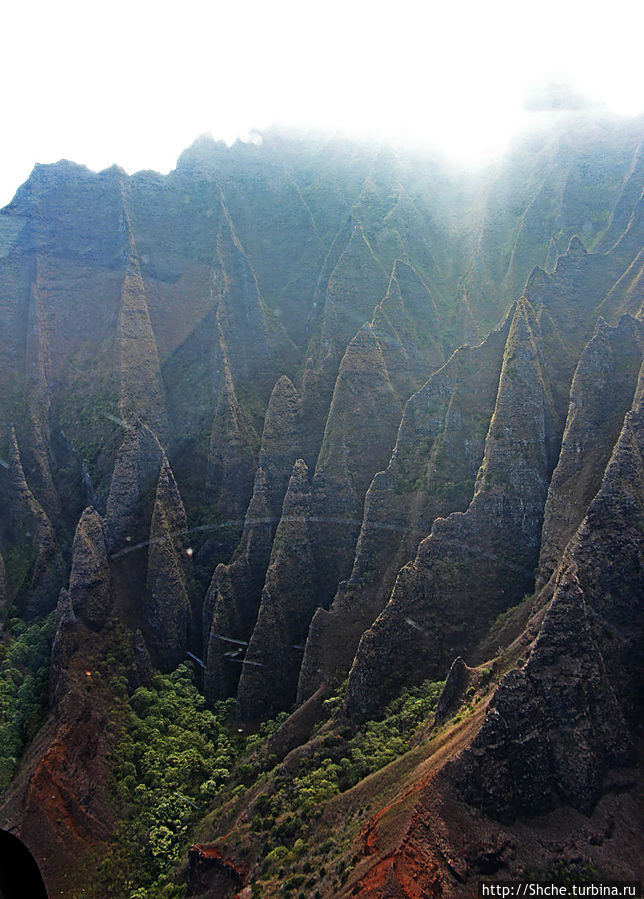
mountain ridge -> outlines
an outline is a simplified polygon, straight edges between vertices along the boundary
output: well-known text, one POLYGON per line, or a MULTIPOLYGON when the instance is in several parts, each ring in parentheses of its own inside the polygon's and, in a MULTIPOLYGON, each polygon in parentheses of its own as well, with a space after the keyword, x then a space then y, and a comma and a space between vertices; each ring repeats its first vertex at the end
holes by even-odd
MULTIPOLYGON (((0 215, 0 457, 0 598, 8 652, 29 625, 51 615, 50 690, 41 702, 1 807, 2 821, 32 844, 53 890, 93 889, 85 866, 94 853, 109 860, 137 803, 109 795, 110 777, 126 791, 143 758, 116 767, 122 733, 108 722, 138 715, 155 690, 178 688, 188 658, 215 717, 224 707, 241 756, 185 793, 193 820, 168 810, 167 839, 176 847, 193 832, 201 856, 195 871, 180 874, 190 895, 232 896, 255 885, 274 896, 284 883, 270 840, 305 883, 303 840, 313 856, 337 810, 362 795, 376 805, 338 830, 336 870, 313 878, 321 895, 403 896, 412 877, 431 895, 455 895, 490 866, 515 875, 535 857, 527 842, 536 815, 559 815, 562 844, 573 858, 573 821, 633 800, 639 774, 630 775, 639 741, 637 706, 642 484, 641 460, 642 260, 642 135, 638 124, 570 122, 518 144, 498 169, 465 182, 411 153, 268 133, 256 146, 197 141, 168 176, 109 169, 97 174, 68 162, 37 168, 0 215), (389 767, 370 771, 359 742, 386 724, 396 702, 424 709, 407 743, 390 734, 389 767), (494 821, 502 825, 515 856, 494 837, 494 821), (435 718, 428 699, 447 680, 435 718), (318 796, 318 819, 301 796, 318 796), (284 777, 301 804, 288 806, 284 777)), ((622 875, 626 854, 607 836, 604 862, 622 875)), ((590 836, 578 853, 590 859, 590 836)))

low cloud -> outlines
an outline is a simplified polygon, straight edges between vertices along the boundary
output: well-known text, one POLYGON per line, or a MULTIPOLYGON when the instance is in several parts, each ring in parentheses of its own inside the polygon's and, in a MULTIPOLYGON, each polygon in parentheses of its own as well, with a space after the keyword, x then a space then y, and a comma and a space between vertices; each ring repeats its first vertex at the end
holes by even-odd
POLYGON ((572 111, 592 108, 596 103, 576 90, 569 82, 562 80, 552 80, 547 82, 533 85, 527 91, 523 105, 524 109, 532 112, 553 111, 572 111))

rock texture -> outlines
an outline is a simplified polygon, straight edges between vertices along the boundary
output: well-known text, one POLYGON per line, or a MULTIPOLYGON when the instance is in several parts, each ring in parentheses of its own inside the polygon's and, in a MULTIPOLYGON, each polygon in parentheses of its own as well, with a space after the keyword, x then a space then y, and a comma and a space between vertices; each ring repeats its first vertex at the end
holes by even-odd
POLYGON ((241 672, 231 658, 234 644, 227 643, 222 637, 248 642, 256 619, 276 528, 281 516, 282 506, 294 460, 303 443, 300 396, 289 379, 283 375, 275 385, 267 410, 252 497, 246 513, 241 541, 230 564, 217 566, 204 602, 203 623, 203 638, 206 657, 205 689, 208 696, 222 698, 233 693, 241 672))
POLYGON ((237 696, 238 712, 242 718, 255 719, 289 708, 294 701, 303 645, 315 604, 314 564, 310 537, 311 495, 306 464, 301 460, 296 460, 284 501, 281 520, 276 532, 256 623, 244 657, 237 696))
POLYGON ((226 367, 212 426, 206 488, 206 497, 208 501, 216 504, 221 514, 234 522, 242 518, 252 491, 253 477, 257 462, 258 438, 249 416, 240 406, 235 393, 230 372, 226 367))
POLYGON ((113 792, 110 787, 110 743, 108 721, 111 705, 110 693, 97 676, 97 666, 105 657, 102 637, 90 631, 74 617, 68 593, 61 590, 50 672, 50 691, 51 707, 47 718, 23 757, 19 772, 4 797, 0 811, 2 826, 16 832, 28 846, 32 846, 49 891, 53 882, 62 890, 74 890, 82 886, 87 865, 91 864, 93 848, 110 838, 117 821, 113 792))
POLYGON ((348 236, 341 230, 337 248, 332 246, 330 259, 336 258, 335 265, 329 273, 322 272, 321 279, 324 285, 315 313, 316 331, 307 350, 308 356, 302 379, 303 415, 308 425, 304 459, 309 467, 313 467, 320 448, 328 410, 339 366, 348 342, 371 315, 374 307, 385 296, 388 281, 387 275, 373 253, 359 224, 353 223, 348 236))
POLYGON ((49 684, 49 698, 50 706, 55 708, 68 691, 68 667, 71 658, 77 650, 79 643, 76 624, 76 618, 69 593, 66 589, 62 587, 58 600, 50 661, 49 684))
POLYGON ((192 617, 188 591, 190 578, 186 515, 182 500, 169 465, 165 459, 160 469, 150 529, 146 587, 143 599, 142 613, 146 643, 154 660, 162 670, 172 670, 182 661, 190 644, 189 630, 192 617))
MULTIPOLYGON (((641 387, 644 215, 641 125, 582 112, 517 142, 499 166, 464 178, 418 152, 268 131, 252 144, 198 140, 168 176, 111 168, 98 174, 68 162, 38 167, 0 215, 0 599, 9 620, 56 612, 48 718, 25 754, 2 807, 5 822, 23 833, 46 861, 50 892, 83 892, 71 879, 115 826, 106 722, 116 707, 106 680, 93 676, 118 649, 130 689, 153 682, 156 666, 170 672, 189 653, 203 661, 207 700, 236 697, 238 714, 249 721, 299 705, 271 743, 270 752, 290 754, 282 773, 343 736, 343 728, 380 713, 404 686, 448 676, 433 732, 428 721, 407 758, 334 799, 327 807, 331 830, 358 808, 378 809, 355 844, 356 867, 342 884, 330 872, 318 881, 323 896, 467 893, 482 873, 504 870, 516 875, 543 855, 590 859, 592 844, 617 873, 628 869, 629 832, 639 833, 631 807, 634 724, 641 712, 641 387), (348 673, 344 705, 303 747, 348 673), (533 813, 544 813, 562 839, 540 835, 533 813), (574 836, 584 814, 592 824, 574 836)), ((211 877, 201 858, 230 861, 236 888, 252 892, 254 834, 227 821, 225 831, 236 850, 212 855, 201 843, 195 881, 211 877)), ((224 804, 244 821, 255 795, 224 804)), ((275 781, 268 771, 258 793, 275 781)))
POLYGON ((538 557, 543 510, 554 459, 558 424, 553 404, 540 330, 532 307, 524 298, 518 302, 507 338, 495 407, 486 440, 485 454, 469 510, 435 521, 430 536, 420 544, 415 562, 402 569, 386 608, 361 639, 347 687, 346 712, 352 718, 365 718, 387 702, 405 684, 443 675, 455 656, 464 653, 503 610, 532 590, 534 568, 538 557))
POLYGON ((140 267, 132 235, 130 237, 128 256, 121 293, 121 303, 117 325, 117 340, 120 383, 119 412, 121 417, 127 420, 136 415, 164 439, 168 429, 165 396, 156 342, 150 319, 140 267))
POLYGON ((99 631, 105 624, 110 614, 112 605, 111 580, 106 549, 104 528, 102 520, 94 508, 88 507, 83 513, 76 529, 72 552, 72 565, 69 586, 69 598, 74 614, 90 628, 99 631))
POLYGON ((441 367, 445 360, 441 339, 441 326, 439 313, 431 292, 418 274, 407 262, 397 259, 394 264, 387 292, 381 304, 376 308, 372 322, 380 343, 390 378, 398 396, 404 400, 425 382, 431 373, 441 367))
POLYGON ((115 462, 106 509, 107 548, 110 554, 126 549, 147 538, 154 492, 164 455, 163 449, 152 430, 143 422, 134 419, 131 423, 125 423, 125 434, 115 462))
POLYGON ((643 583, 642 552, 644 509, 644 471, 642 464, 644 425, 642 373, 632 411, 628 414, 598 492, 562 560, 551 605, 525 669, 509 672, 497 691, 480 732, 469 751, 455 766, 455 777, 465 798, 498 819, 511 819, 517 815, 542 813, 563 802, 588 814, 598 801, 608 770, 634 762, 632 735, 641 692, 641 645, 642 627, 641 600, 643 583))
POLYGON ((318 577, 318 605, 328 606, 340 580, 347 576, 350 570, 354 545, 359 532, 365 493, 375 472, 385 466, 390 455, 402 412, 401 404, 391 384, 379 341, 370 325, 365 325, 350 343, 341 362, 313 481, 313 512, 312 521, 314 548, 318 577))
POLYGON ((505 343, 510 322, 509 318, 502 329, 494 332, 480 348, 461 348, 407 403, 392 456, 386 469, 376 475, 366 494, 363 518, 350 579, 341 583, 330 610, 318 609, 311 627, 303 660, 298 697, 302 702, 321 685, 346 676, 362 633, 372 624, 388 600, 400 569, 415 557, 419 542, 428 534, 435 519, 455 509, 464 512, 471 498, 477 473, 482 461, 488 424, 493 411, 505 343))
POLYGON ((595 335, 582 353, 571 388, 569 410, 558 463, 551 480, 545 512, 537 585, 541 586, 552 575, 568 542, 575 532, 600 485, 602 476, 623 422, 625 413, 630 407, 642 357, 642 328, 640 322, 624 315, 616 328, 610 328, 603 319, 599 320, 595 335))
POLYGON ((12 428, 8 471, 7 500, 8 514, 5 526, 8 532, 7 538, 16 548, 18 560, 13 572, 8 572, 12 597, 26 617, 47 613, 55 608, 57 595, 63 576, 63 566, 53 528, 46 514, 32 493, 25 478, 15 433, 12 428))
POLYGON ((28 439, 24 441, 26 450, 25 465, 35 490, 49 518, 54 520, 60 512, 60 503, 52 477, 52 456, 50 444, 51 394, 49 383, 51 376, 51 363, 49 343, 50 328, 47 311, 47 283, 43 263, 37 258, 30 292, 25 349, 25 388, 29 412, 27 429, 28 439))
POLYGON ((437 705, 434 717, 434 725, 441 725, 462 703, 469 676, 470 669, 459 655, 452 663, 437 705))

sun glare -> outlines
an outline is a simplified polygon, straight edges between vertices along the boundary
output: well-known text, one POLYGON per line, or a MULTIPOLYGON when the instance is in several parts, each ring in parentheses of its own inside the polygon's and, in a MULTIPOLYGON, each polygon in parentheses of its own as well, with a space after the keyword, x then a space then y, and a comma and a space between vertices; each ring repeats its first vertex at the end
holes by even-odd
POLYGON ((117 162, 130 172, 146 167, 168 172, 183 149, 205 130, 228 142, 274 123, 436 143, 449 155, 466 160, 500 149, 517 126, 536 115, 524 109, 525 96, 536 86, 555 80, 569 84, 573 93, 622 113, 637 114, 644 110, 638 41, 644 22, 644 8, 628 0, 617 0, 599 17, 591 3, 545 1, 532 7, 500 0, 446 4, 339 2, 305 4, 282 0, 267 4, 251 0, 225 5, 188 0, 168 14, 148 0, 133 4, 118 0, 106 7, 65 0, 57 4, 29 3, 9 5, 5 33, 24 37, 6 42, 0 63, 5 90, 3 100, 4 135, 0 203, 7 202, 35 162, 51 162, 65 156, 97 170, 117 162))

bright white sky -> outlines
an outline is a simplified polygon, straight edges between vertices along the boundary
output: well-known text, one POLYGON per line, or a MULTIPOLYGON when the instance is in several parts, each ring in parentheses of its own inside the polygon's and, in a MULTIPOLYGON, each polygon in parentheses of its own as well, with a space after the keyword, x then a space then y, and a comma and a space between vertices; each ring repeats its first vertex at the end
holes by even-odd
POLYGON ((644 4, 639 0, 612 0, 608 3, 574 0, 444 0, 437 2, 342 0, 210 0, 93 2, 89 0, 18 0, 3 4, 3 31, 0 58, 2 136, 0 176, 0 206, 8 202, 35 162, 53 162, 65 156, 99 171, 116 161, 130 172, 149 167, 165 172, 174 167, 178 154, 204 131, 229 141, 275 122, 376 134, 387 133, 436 143, 465 161, 502 144, 523 116, 521 109, 528 88, 549 79, 566 80, 579 92, 626 114, 644 112, 644 75, 640 45, 644 28, 644 4))

